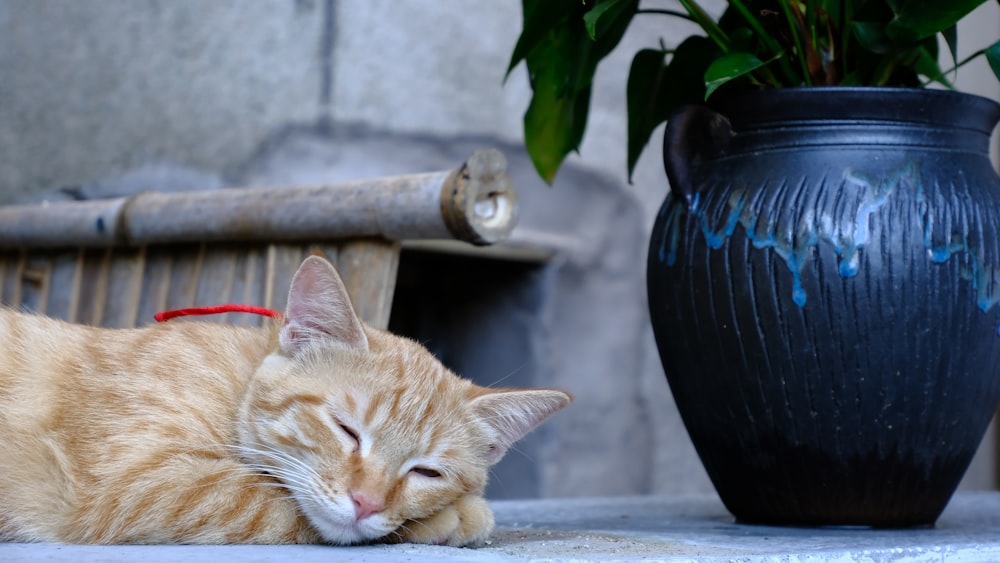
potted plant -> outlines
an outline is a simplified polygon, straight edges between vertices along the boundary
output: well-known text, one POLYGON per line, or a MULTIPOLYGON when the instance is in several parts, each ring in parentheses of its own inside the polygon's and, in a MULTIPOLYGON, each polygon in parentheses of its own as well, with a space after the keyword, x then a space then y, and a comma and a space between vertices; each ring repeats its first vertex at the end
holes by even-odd
MULTIPOLYGON (((664 162, 671 189, 653 226, 647 266, 650 314, 665 372, 688 432, 722 500, 739 521, 775 524, 901 526, 932 524, 949 501, 1000 401, 1000 184, 987 156, 989 136, 1000 115, 996 102, 951 90, 952 70, 938 66, 940 37, 956 67, 956 23, 986 0, 728 0, 726 12, 716 21, 694 0, 678 0, 678 9, 643 9, 637 0, 524 0, 524 25, 509 68, 526 61, 533 93, 524 121, 527 148, 542 177, 550 182, 566 155, 577 148, 585 129, 592 77, 599 61, 617 45, 633 17, 672 15, 696 22, 705 33, 686 38, 676 46, 641 50, 633 60, 627 87, 629 175, 654 129, 666 120, 664 162)), ((1000 41, 979 51, 1000 76, 1000 41)))

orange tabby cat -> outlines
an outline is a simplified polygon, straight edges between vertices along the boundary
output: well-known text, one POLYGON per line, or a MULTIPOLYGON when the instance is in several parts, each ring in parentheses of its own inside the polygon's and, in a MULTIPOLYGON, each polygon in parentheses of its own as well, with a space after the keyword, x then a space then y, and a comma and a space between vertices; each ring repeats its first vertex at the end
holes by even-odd
POLYGON ((53 541, 91 543, 351 543, 378 540, 470 545, 482 542, 492 530, 493 516, 482 495, 488 470, 516 440, 571 401, 561 390, 488 390, 454 375, 416 343, 367 326, 356 316, 339 276, 327 261, 310 256, 293 279, 284 322, 265 328, 244 328, 206 323, 174 322, 133 330, 99 329, 3 310, 0 315, 0 538, 7 541, 53 541))

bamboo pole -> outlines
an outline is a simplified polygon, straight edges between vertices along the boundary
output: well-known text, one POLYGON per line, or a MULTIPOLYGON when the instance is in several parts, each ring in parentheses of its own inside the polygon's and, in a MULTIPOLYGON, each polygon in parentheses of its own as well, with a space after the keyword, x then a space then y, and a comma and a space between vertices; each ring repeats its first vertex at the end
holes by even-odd
POLYGON ((506 174, 506 158, 498 151, 492 149, 477 151, 456 170, 354 181, 346 184, 279 188, 245 188, 173 193, 144 192, 130 198, 0 207, 0 248, 73 246, 78 247, 140 246, 159 243, 230 241, 264 241, 329 240, 379 237, 391 240, 436 239, 456 239, 478 245, 492 244, 504 239, 513 228, 517 217, 516 194, 506 174))
POLYGON ((28 205, 0 206, 0 248, 71 247, 108 247, 118 245, 121 240, 120 226, 123 219, 123 211, 127 203, 126 198, 115 199, 28 205))

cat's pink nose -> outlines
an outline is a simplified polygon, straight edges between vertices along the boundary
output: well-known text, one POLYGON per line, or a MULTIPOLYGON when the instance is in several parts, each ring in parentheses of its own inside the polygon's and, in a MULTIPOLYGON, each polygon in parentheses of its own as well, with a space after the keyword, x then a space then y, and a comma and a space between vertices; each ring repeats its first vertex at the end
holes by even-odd
POLYGON ((351 497, 354 503, 356 518, 359 521, 372 515, 382 511, 384 507, 381 502, 373 500, 362 492, 352 492, 351 497))

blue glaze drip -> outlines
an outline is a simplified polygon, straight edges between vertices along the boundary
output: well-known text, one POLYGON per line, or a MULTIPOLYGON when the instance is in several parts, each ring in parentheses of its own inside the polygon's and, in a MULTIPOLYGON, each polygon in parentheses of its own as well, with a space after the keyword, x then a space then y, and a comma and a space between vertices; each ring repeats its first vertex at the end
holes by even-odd
POLYGON ((860 265, 859 253, 870 240, 870 218, 887 203, 889 197, 902 183, 915 184, 922 190, 918 169, 913 162, 906 162, 884 182, 853 169, 846 170, 843 177, 845 188, 848 184, 864 191, 866 195, 859 204, 855 216, 853 237, 844 237, 839 245, 831 239, 839 258, 838 271, 842 277, 853 277, 859 273, 860 265))
POLYGON ((841 276, 845 278, 856 276, 859 271, 859 261, 858 254, 856 251, 848 255, 844 256, 840 261, 838 266, 838 270, 841 276))
POLYGON ((713 249, 718 249, 722 247, 725 242, 735 231, 737 225, 741 223, 740 219, 746 205, 745 195, 745 191, 738 191, 733 193, 733 195, 728 203, 728 213, 722 229, 718 231, 713 230, 707 217, 701 216, 702 232, 708 246, 713 249))
MULTIPOLYGON (((666 200, 659 210, 656 221, 663 221, 664 225, 664 233, 671 233, 672 222, 668 210, 673 208, 672 199, 672 193, 668 192, 666 200)), ((665 234, 660 242, 657 255, 659 261, 664 262, 666 257, 668 238, 676 244, 677 236, 669 236, 665 234)), ((668 263, 671 267, 674 263, 668 263)))
POLYGON ((678 248, 680 237, 681 221, 685 210, 681 202, 674 197, 672 193, 667 195, 667 200, 659 213, 666 216, 664 223, 664 235, 658 250, 658 258, 660 262, 665 262, 669 266, 674 266, 676 263, 678 248))
MULTIPOLYGON (((976 292, 976 305, 984 313, 988 312, 1000 302, 1000 296, 996 292, 998 272, 996 268, 988 266, 978 247, 956 234, 951 234, 946 242, 936 243, 934 239, 934 222, 930 213, 923 187, 917 193, 917 200, 920 207, 920 216, 922 220, 923 240, 929 260, 940 265, 955 256, 965 260, 965 266, 960 269, 960 276, 971 283, 972 287, 976 292)), ((996 333, 1000 336, 1000 323, 996 333)))
POLYGON ((994 291, 1000 278, 1000 271, 988 266, 979 249, 964 238, 952 235, 944 242, 935 242, 933 220, 917 163, 912 161, 905 163, 886 178, 879 180, 853 168, 845 171, 838 189, 857 196, 853 208, 847 208, 845 217, 854 219, 843 226, 827 214, 816 215, 807 209, 797 221, 794 232, 775 233, 779 220, 766 205, 773 201, 753 200, 749 189, 739 188, 731 191, 723 213, 716 213, 710 218, 706 212, 714 206, 703 207, 699 192, 686 207, 681 200, 676 200, 662 210, 667 216, 658 257, 670 266, 676 265, 684 219, 689 215, 695 220, 707 246, 713 249, 722 248, 740 224, 754 249, 773 251, 786 265, 792 277, 792 301, 799 307, 805 307, 807 297, 802 278, 803 272, 820 241, 829 243, 838 257, 838 272, 844 279, 858 275, 861 265, 861 254, 871 241, 871 220, 891 199, 892 194, 899 188, 914 190, 924 245, 932 263, 941 264, 959 255, 965 261, 960 276, 970 282, 976 293, 978 308, 985 313, 1000 303, 1000 292, 994 291))
MULTIPOLYGON (((711 249, 720 249, 735 232, 737 225, 741 225, 754 248, 771 250, 784 261, 792 277, 793 285, 791 298, 801 308, 808 301, 802 278, 802 272, 820 241, 826 241, 834 247, 839 259, 839 273, 844 277, 856 276, 860 268, 859 252, 869 242, 870 234, 869 223, 872 215, 884 206, 895 189, 902 181, 911 181, 914 170, 912 166, 905 166, 887 182, 876 182, 854 171, 848 170, 844 176, 843 189, 851 187, 863 193, 853 214, 854 220, 849 232, 838 232, 829 216, 817 218, 809 212, 799 221, 795 233, 780 237, 774 232, 775 221, 769 220, 760 205, 751 205, 747 189, 737 189, 730 195, 720 225, 713 225, 712 219, 699 210, 691 209, 690 213, 699 219, 700 229, 706 243, 711 249)), ((675 249, 679 232, 671 229, 666 235, 672 242, 666 244, 675 249)))

